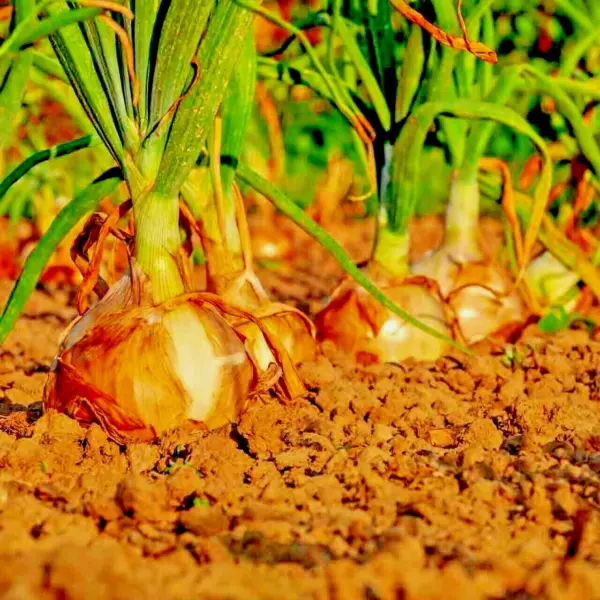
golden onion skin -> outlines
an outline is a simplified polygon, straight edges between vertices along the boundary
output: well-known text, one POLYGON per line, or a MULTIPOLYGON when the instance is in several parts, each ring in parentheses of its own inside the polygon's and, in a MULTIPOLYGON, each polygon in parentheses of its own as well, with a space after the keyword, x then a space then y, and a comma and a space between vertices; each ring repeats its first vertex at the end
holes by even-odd
POLYGON ((465 340, 469 344, 474 344, 512 324, 525 322, 526 314, 525 305, 517 292, 511 289, 512 282, 508 274, 502 267, 484 263, 470 263, 461 268, 454 281, 453 291, 448 298, 448 302, 456 317, 458 325, 465 340))
POLYGON ((442 247, 415 265, 412 270, 416 274, 424 276, 438 283, 440 290, 454 314, 464 340, 468 344, 474 344, 515 322, 522 322, 526 315, 524 303, 518 293, 512 289, 512 282, 509 274, 502 266, 486 259, 469 261, 459 255, 455 256, 449 248, 442 247))
MULTIPOLYGON (((224 299, 232 304, 240 305, 246 310, 250 311, 261 323, 263 328, 267 328, 272 334, 278 338, 290 357, 294 365, 312 360, 316 357, 315 328, 310 318, 300 311, 287 305, 271 301, 255 274, 246 272, 224 289, 219 291, 224 299)), ((271 353, 257 325, 248 321, 240 321, 236 319, 233 323, 236 330, 243 334, 247 339, 246 344, 251 346, 259 364, 263 365, 271 353)))
POLYGON ((287 351, 294 364, 311 361, 316 358, 317 352, 314 327, 311 322, 295 313, 286 313, 275 316, 263 318, 262 322, 279 336, 283 346, 287 351))
MULTIPOLYGON (((384 307, 364 289, 352 283, 344 282, 335 293, 330 302, 315 318, 319 341, 328 340, 363 364, 390 362, 397 363, 410 358, 421 360, 436 360, 448 349, 446 343, 433 337, 408 323, 384 307)), ((421 285, 406 282, 381 289, 382 291, 401 308, 424 323, 434 328, 444 335, 451 336, 450 328, 447 324, 442 303, 427 289, 421 285)))
POLYGON ((446 208, 445 235, 441 247, 427 255, 411 267, 411 272, 436 282, 443 297, 454 314, 464 341, 468 344, 474 344, 516 322, 524 322, 525 310, 521 297, 514 289, 513 281, 507 269, 484 254, 478 237, 480 197, 477 180, 464 180, 459 172, 455 172, 452 177, 448 204, 446 208))
POLYGON ((255 259, 264 261, 269 260, 277 261, 291 258, 293 255, 293 246, 289 236, 279 229, 267 226, 254 226, 252 229, 252 236, 251 240, 252 246, 252 252, 255 259))
MULTIPOLYGON (((289 355, 294 365, 309 361, 314 360, 317 352, 313 330, 311 324, 294 312, 288 312, 260 318, 262 326, 267 329, 280 340, 283 347, 289 355)), ((236 324, 234 328, 246 337, 246 343, 251 355, 255 357, 259 367, 264 369, 273 356, 256 324, 247 322, 241 324, 236 324)))
POLYGON ((102 312, 87 323, 84 331, 75 326, 66 335, 47 382, 44 395, 44 407, 65 413, 84 423, 98 422, 116 441, 151 440, 191 419, 204 422, 208 427, 216 427, 236 419, 244 408, 256 376, 255 370, 246 353, 243 342, 222 316, 210 306, 186 301, 175 305, 168 303, 154 307, 132 308, 116 312, 102 312))

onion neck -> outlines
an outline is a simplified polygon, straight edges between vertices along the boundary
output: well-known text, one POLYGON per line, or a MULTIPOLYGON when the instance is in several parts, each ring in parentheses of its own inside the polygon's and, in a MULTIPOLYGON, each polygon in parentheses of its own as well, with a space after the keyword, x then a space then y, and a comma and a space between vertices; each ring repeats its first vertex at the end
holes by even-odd
POLYGON ((202 236, 202 245, 207 265, 207 287, 209 291, 222 295, 236 278, 243 274, 245 267, 235 212, 233 208, 233 201, 229 198, 225 198, 226 211, 222 223, 225 227, 224 236, 220 235, 218 226, 215 235, 208 235, 202 236))
POLYGON ((391 229, 384 223, 380 223, 377 230, 374 250, 370 261, 369 268, 380 276, 384 277, 390 280, 405 277, 409 272, 409 262, 408 258, 409 250, 409 238, 408 231, 395 231, 391 229))
POLYGON ((135 255, 139 266, 149 278, 151 285, 153 301, 158 304, 171 299, 184 292, 185 288, 177 259, 180 248, 179 217, 178 197, 163 197, 151 191, 138 197, 133 204, 135 227, 135 255))
POLYGON ((243 259, 241 254, 235 254, 228 251, 218 242, 205 238, 202 244, 207 264, 207 290, 216 294, 223 295, 233 281, 242 275, 244 271, 243 259))
POLYGON ((214 219, 216 227, 211 228, 214 234, 202 236, 202 246, 206 260, 207 282, 208 290, 217 294, 223 294, 235 279, 242 275, 245 266, 235 209, 234 201, 228 193, 223 202, 225 210, 221 218, 218 217, 215 203, 211 203, 211 209, 215 209, 214 219))
POLYGON ((392 177, 395 159, 394 154, 394 147, 390 142, 385 142, 382 149, 383 159, 380 172, 379 187, 380 207, 378 217, 374 249, 369 265, 371 276, 381 284, 406 277, 409 272, 409 252, 410 242, 408 230, 408 223, 412 215, 413 207, 392 177))
POLYGON ((232 281, 243 273, 245 265, 240 235, 235 208, 235 202, 232 189, 227 193, 223 193, 221 200, 217 201, 213 178, 208 167, 200 167, 193 170, 182 190, 182 194, 187 204, 198 221, 202 246, 206 260, 207 284, 208 291, 222 295, 227 289, 232 281))
POLYGON ((478 240, 479 212, 480 201, 479 188, 476 178, 471 176, 463 176, 462 172, 458 171, 453 174, 450 189, 449 200, 446 211, 445 232, 444 245, 455 253, 457 259, 476 260, 482 258, 478 240))

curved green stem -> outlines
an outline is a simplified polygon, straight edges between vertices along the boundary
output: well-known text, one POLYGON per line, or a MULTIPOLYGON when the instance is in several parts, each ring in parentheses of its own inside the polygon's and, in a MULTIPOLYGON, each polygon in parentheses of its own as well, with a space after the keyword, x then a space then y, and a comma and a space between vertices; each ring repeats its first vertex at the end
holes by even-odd
POLYGON ((75 152, 78 150, 90 147, 100 143, 100 139, 95 135, 87 135, 69 142, 60 144, 38 152, 30 156, 9 173, 0 183, 0 201, 4 196, 10 187, 23 177, 36 166, 53 158, 67 155, 75 152))
POLYGON ((88 213, 95 208, 99 200, 111 193, 122 180, 122 176, 119 170, 115 168, 106 172, 81 192, 66 206, 62 209, 26 260, 21 274, 14 287, 6 304, 0 320, 0 345, 5 340, 25 306, 51 256, 58 246, 75 225, 88 213))
POLYGON ((318 242, 327 249, 348 275, 378 300, 386 308, 404 320, 411 325, 467 354, 473 354, 470 350, 461 344, 423 323, 400 308, 385 295, 356 265, 336 240, 316 223, 299 207, 283 193, 244 164, 240 164, 236 174, 238 178, 272 201, 275 206, 318 242))

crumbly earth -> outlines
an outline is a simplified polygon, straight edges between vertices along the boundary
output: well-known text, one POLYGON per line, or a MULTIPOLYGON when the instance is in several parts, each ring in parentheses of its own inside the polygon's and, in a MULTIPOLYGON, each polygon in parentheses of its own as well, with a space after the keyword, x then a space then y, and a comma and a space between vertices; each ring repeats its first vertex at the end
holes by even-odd
MULTIPOLYGON (((86 429, 62 414, 42 414, 40 403, 44 381, 61 331, 73 315, 70 292, 37 290, 9 340, 0 349, 0 597, 10 599, 245 599, 424 599, 600 599, 600 346, 583 331, 570 331, 547 338, 530 328, 516 348, 483 351, 470 359, 455 353, 436 362, 362 367, 350 362, 325 343, 317 360, 299 368, 308 390, 305 397, 288 404, 268 396, 253 404, 238 424, 211 432, 188 427, 169 433, 158 444, 122 447, 108 440, 97 425, 86 429)), ((334 285, 339 273, 315 248, 305 253, 306 266, 296 278, 262 272, 270 290, 312 310, 334 285)), ((359 260, 361 242, 349 227, 347 245, 359 260)), ((0 300, 5 301, 11 284, 0 282, 0 300)))

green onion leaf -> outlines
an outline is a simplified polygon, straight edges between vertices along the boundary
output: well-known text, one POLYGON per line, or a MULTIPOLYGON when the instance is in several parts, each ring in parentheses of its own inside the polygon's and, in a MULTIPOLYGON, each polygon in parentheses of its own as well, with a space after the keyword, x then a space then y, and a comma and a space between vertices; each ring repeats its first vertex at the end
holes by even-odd
POLYGON ((66 206, 62 209, 26 259, 22 272, 11 293, 0 319, 0 344, 3 343, 25 306, 51 256, 61 242, 77 223, 88 213, 94 210, 100 200, 111 193, 122 179, 117 169, 111 169, 98 178, 80 193, 66 206))
MULTIPOLYGON (((196 0, 173 0, 167 3, 163 2, 156 17, 156 23, 161 29, 155 56, 150 57, 155 66, 151 76, 150 125, 155 125, 167 112, 180 97, 184 91, 185 85, 190 76, 191 63, 196 53, 201 36, 205 30, 211 11, 215 5, 215 0, 206 0, 200 3, 196 0), (168 4, 166 15, 162 15, 162 7, 168 4)), ((201 63, 200 68, 204 72, 205 65, 201 63)), ((225 45, 225 37, 220 42, 225 45)))
POLYGON ((198 154, 204 143, 228 84, 234 65, 239 59, 245 39, 253 21, 253 12, 240 6, 233 0, 221 0, 212 16, 206 34, 201 43, 198 57, 201 71, 199 81, 182 100, 172 124, 155 185, 158 194, 167 197, 176 196, 195 164, 198 154))

